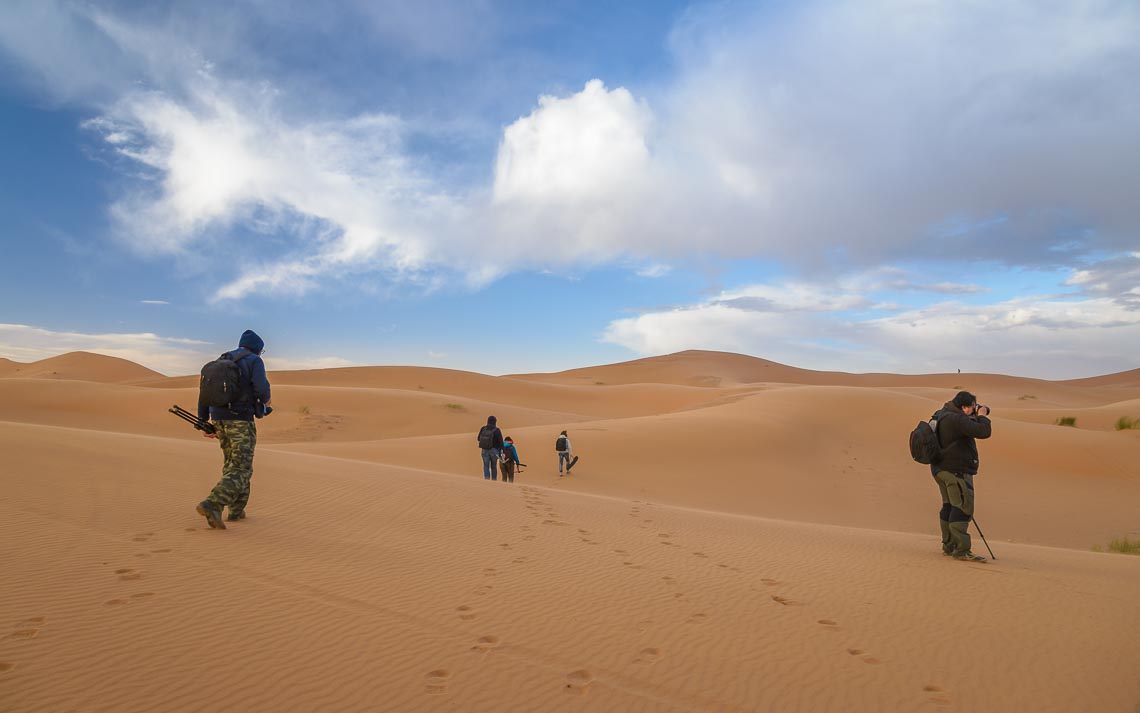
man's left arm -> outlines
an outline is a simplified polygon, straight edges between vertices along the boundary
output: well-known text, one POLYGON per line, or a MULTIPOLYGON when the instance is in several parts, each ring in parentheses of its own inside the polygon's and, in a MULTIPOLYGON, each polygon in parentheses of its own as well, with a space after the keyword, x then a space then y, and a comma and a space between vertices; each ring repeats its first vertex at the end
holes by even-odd
POLYGON ((264 363, 261 358, 252 359, 251 370, 251 380, 256 401, 264 405, 269 405, 271 398, 271 389, 267 377, 264 363))

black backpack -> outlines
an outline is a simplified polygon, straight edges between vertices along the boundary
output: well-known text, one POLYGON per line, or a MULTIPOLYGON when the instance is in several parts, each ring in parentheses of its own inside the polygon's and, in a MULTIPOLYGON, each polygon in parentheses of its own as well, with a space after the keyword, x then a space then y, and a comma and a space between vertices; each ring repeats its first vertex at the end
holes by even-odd
POLYGON ((567 449, 567 440, 566 436, 560 436, 556 439, 556 452, 565 452, 567 449))
POLYGON ((219 358, 204 365, 201 370, 199 404, 212 407, 230 407, 235 404, 246 403, 252 401, 251 386, 243 375, 238 363, 241 357, 235 357, 228 352, 222 354, 219 358))
POLYGON ((938 422, 933 416, 929 421, 920 421, 909 435, 909 445, 912 459, 921 464, 928 465, 938 464, 942 457, 942 451, 936 431, 938 422))
POLYGON ((478 435, 478 444, 480 448, 485 450, 494 448, 494 433, 495 427, 488 425, 483 427, 482 427, 478 435))

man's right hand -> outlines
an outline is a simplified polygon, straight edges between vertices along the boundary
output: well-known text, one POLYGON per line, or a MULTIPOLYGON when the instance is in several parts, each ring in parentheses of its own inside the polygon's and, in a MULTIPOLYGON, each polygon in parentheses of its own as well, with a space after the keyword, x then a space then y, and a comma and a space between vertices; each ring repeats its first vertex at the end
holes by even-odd
POLYGON ((202 435, 207 438, 212 438, 216 439, 217 437, 216 433, 212 433, 204 431, 203 430, 202 435))

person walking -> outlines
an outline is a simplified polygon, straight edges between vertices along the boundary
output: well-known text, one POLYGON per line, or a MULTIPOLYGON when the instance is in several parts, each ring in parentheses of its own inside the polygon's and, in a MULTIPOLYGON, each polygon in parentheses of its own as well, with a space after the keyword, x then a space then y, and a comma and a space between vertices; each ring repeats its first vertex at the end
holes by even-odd
POLYGON ((556 451, 558 454, 558 471, 561 478, 563 474, 563 467, 565 462, 566 470, 568 474, 573 456, 572 446, 566 430, 562 430, 556 441, 556 451))
POLYGON ((504 438, 504 442, 500 466, 502 473, 503 482, 508 482, 513 483, 516 468, 521 462, 512 438, 508 436, 504 438))
POLYGON ((218 361, 228 360, 237 366, 237 386, 234 399, 225 406, 205 405, 201 392, 199 397, 198 416, 201 421, 211 421, 215 427, 215 433, 202 433, 205 437, 218 439, 224 458, 221 478, 206 498, 196 506, 196 512, 205 518, 212 529, 226 529, 222 516, 223 507, 229 506, 228 521, 244 520, 249 499, 256 439, 255 417, 266 415, 270 410, 271 390, 261 355, 264 350, 264 340, 251 330, 247 330, 240 336, 238 349, 223 354, 218 361))
POLYGON ((977 404, 976 396, 966 391, 961 391, 933 416, 937 423, 936 433, 942 450, 941 460, 930 468, 942 498, 942 507, 939 515, 943 554, 962 561, 984 562, 986 557, 972 553, 968 529, 975 507, 974 479, 979 469, 979 455, 975 439, 988 439, 992 432, 989 407, 977 404))
POLYGON ((501 430, 497 426, 497 418, 492 414, 487 420, 487 424, 481 428, 477 435, 477 441, 481 450, 484 478, 493 481, 498 479, 498 464, 503 444, 503 438, 501 430))

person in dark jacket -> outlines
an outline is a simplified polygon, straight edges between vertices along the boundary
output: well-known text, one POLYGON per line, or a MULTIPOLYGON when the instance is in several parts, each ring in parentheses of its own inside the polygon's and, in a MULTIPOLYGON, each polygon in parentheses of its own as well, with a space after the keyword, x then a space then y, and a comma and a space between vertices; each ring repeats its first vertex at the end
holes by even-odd
POLYGON ((487 424, 481 428, 477 436, 477 441, 481 450, 485 480, 498 480, 498 465, 504 441, 501 430, 497 426, 497 418, 492 414, 487 420, 487 424))
POLYGON ((237 363, 240 376, 247 388, 242 394, 245 398, 226 407, 198 405, 199 420, 214 422, 216 433, 202 433, 206 437, 219 439, 224 458, 222 476, 207 498, 196 507, 197 513, 205 517, 210 528, 221 529, 227 528, 221 518, 223 507, 229 506, 229 522, 244 519, 249 497, 256 437, 255 419, 267 414, 271 398, 271 392, 264 364, 260 356, 264 349, 264 342, 253 330, 245 330, 239 341, 239 348, 223 355, 237 363))
POLYGON ((985 439, 991 436, 990 408, 986 406, 978 406, 975 395, 963 390, 933 416, 937 423, 936 432, 943 455, 937 464, 930 467, 938 486, 943 503, 940 514, 943 554, 959 560, 983 562, 985 558, 972 552, 968 527, 974 512, 974 478, 979 468, 979 458, 976 439, 985 439))

